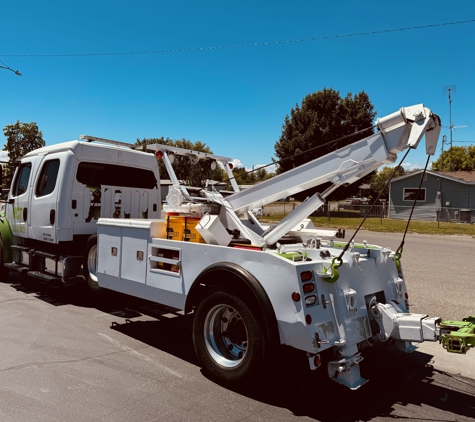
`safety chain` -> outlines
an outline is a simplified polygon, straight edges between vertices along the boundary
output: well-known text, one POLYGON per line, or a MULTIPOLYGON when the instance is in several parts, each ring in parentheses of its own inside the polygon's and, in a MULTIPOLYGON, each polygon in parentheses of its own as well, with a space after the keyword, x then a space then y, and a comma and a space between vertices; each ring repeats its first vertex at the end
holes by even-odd
POLYGON ((410 150, 409 148, 406 152, 399 165, 395 167, 393 172, 391 176, 384 187, 379 193, 377 197, 369 208, 360 224, 356 230, 353 235, 347 243, 338 257, 338 259, 341 263, 344 253, 348 250, 350 244, 351 244, 359 230, 360 230, 370 213, 382 194, 388 186, 391 181, 395 175, 398 169, 402 164, 406 158, 410 150))

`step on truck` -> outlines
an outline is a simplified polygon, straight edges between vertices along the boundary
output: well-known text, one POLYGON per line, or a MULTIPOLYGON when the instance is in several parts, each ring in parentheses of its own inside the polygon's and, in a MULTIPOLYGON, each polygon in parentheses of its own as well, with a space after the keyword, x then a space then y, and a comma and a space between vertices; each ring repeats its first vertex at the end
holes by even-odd
POLYGON ((414 342, 439 341, 448 352, 463 353, 475 346, 475 316, 459 321, 443 321, 439 318, 409 312, 408 295, 401 263, 401 250, 394 251, 365 242, 344 241, 345 231, 316 229, 307 217, 324 204, 327 196, 340 186, 353 183, 382 165, 394 163, 399 152, 417 147, 424 136, 427 155, 435 153, 441 125, 439 117, 419 103, 376 120, 377 132, 361 140, 241 191, 233 177, 231 158, 157 144, 147 145, 147 152, 134 150, 134 145, 83 135, 81 139, 38 149, 25 155, 17 167, 11 188, 0 214, 0 270, 3 278, 12 270, 53 283, 86 282, 94 292, 112 290, 193 313, 193 343, 200 365, 214 378, 229 385, 248 383, 257 378, 281 344, 293 347, 305 355, 312 370, 325 366, 330 379, 356 390, 367 381, 360 376, 361 349, 382 343, 410 352, 415 349, 414 342), (228 195, 218 192, 210 182, 201 190, 185 186, 177 179, 172 163, 177 155, 189 157, 190 165, 204 159, 212 166, 223 165, 234 191, 228 195), (329 182, 331 187, 310 197, 277 224, 270 226, 262 225, 252 211, 270 203, 329 182), (162 206, 158 160, 163 160, 172 184, 162 206))

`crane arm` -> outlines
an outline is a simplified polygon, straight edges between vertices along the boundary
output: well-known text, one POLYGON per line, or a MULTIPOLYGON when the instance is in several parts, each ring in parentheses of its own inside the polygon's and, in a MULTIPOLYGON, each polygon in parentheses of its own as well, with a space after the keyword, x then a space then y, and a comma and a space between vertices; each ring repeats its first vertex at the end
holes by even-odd
MULTIPOLYGON (((335 187, 353 183, 384 164, 390 164, 394 162, 398 153, 408 148, 416 148, 424 135, 426 136, 426 152, 431 155, 435 153, 441 126, 439 117, 421 104, 405 107, 396 112, 377 120, 376 124, 378 132, 366 138, 318 158, 294 169, 257 184, 252 187, 229 196, 225 199, 233 211, 245 211, 260 207, 272 202, 298 193, 330 181, 335 187)), ((329 189, 328 194, 335 189, 329 189)))

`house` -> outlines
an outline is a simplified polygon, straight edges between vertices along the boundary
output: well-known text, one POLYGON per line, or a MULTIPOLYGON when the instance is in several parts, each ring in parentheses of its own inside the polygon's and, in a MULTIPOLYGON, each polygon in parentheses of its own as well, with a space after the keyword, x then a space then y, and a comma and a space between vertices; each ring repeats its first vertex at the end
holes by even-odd
POLYGON ((465 171, 446 172, 426 171, 419 194, 418 190, 423 170, 392 179, 390 184, 389 201, 389 218, 400 219, 408 219, 415 199, 418 195, 412 218, 417 220, 470 222, 475 221, 475 172, 465 171))
POLYGON ((359 186, 359 193, 360 198, 362 198, 371 196, 371 184, 363 184, 359 186))

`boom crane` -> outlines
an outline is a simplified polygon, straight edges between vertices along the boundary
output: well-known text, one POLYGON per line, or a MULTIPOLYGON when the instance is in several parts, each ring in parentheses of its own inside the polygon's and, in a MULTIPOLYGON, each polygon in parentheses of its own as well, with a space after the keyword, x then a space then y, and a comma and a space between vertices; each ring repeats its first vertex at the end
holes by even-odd
MULTIPOLYGON (((206 200, 220 204, 225 210, 226 216, 221 217, 233 230, 239 230, 242 235, 260 247, 274 244, 293 227, 325 203, 325 198, 340 186, 353 183, 384 164, 394 163, 398 153, 408 148, 416 148, 425 134, 426 154, 434 155, 441 127, 440 118, 422 104, 402 108, 398 111, 377 120, 376 125, 378 132, 361 140, 311 161, 303 165, 255 185, 243 191, 238 191, 234 185, 235 193, 225 198, 216 192, 206 191, 202 194, 206 200), (333 185, 322 193, 318 193, 309 198, 271 230, 265 231, 253 217, 250 211, 256 208, 320 185, 329 181, 333 185), (235 215, 244 215, 247 219, 241 220, 235 215), (250 220, 251 224, 244 223, 245 220, 250 220)), ((147 148, 159 150, 161 155, 168 153, 192 154, 196 157, 201 157, 198 152, 186 151, 155 144, 147 148)), ((168 159, 164 156, 164 161, 174 183, 179 184, 168 159)), ((182 209, 182 203, 177 203, 175 195, 170 211, 178 211, 182 209)), ((229 176, 230 170, 225 157, 213 157, 223 163, 229 176)), ((183 199, 192 200, 184 188, 177 188, 184 192, 183 199)), ((202 158, 210 158, 206 153, 202 158)), ((194 200, 203 201, 194 197, 194 200)))

